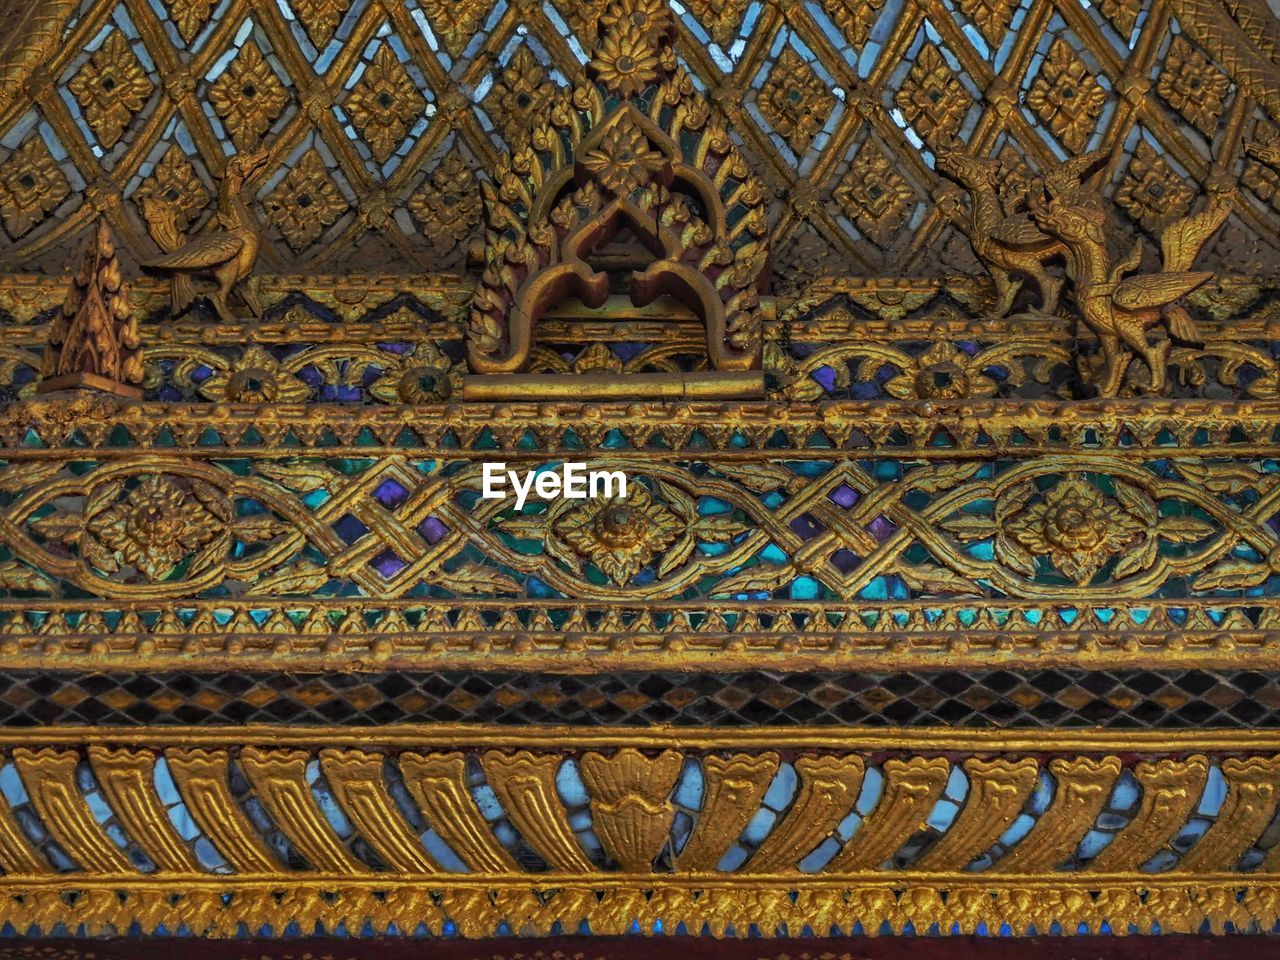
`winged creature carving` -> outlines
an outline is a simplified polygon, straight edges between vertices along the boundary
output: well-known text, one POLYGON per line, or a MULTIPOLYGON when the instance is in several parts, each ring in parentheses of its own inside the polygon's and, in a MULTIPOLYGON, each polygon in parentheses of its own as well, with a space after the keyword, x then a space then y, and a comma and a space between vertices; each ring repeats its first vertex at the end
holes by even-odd
POLYGON ((269 152, 265 149, 252 154, 238 155, 228 160, 219 188, 216 218, 217 230, 184 242, 175 222, 175 210, 162 199, 149 198, 142 209, 152 236, 165 252, 164 256, 142 264, 146 271, 170 276, 172 315, 177 316, 189 308, 196 296, 195 278, 213 279, 217 286, 208 296, 219 318, 225 321, 233 319, 227 298, 236 289, 255 317, 262 314, 262 306, 252 283, 245 283, 252 275, 261 243, 261 231, 243 196, 245 182, 252 173, 266 162, 269 152))
POLYGON ((1208 178, 1205 187, 1207 202, 1201 210, 1170 222, 1161 233, 1162 270, 1128 277, 1140 264, 1143 251, 1141 238, 1136 239, 1127 256, 1119 260, 1109 252, 1105 232, 1107 213, 1100 194, 1083 186, 1085 174, 1097 164, 1100 154, 1087 154, 1049 171, 1030 199, 1031 214, 1037 226, 1063 243, 1067 252, 1067 267, 1081 321, 1099 337, 1105 363, 1096 389, 1101 397, 1117 397, 1125 372, 1135 353, 1143 358, 1150 371, 1150 391, 1161 392, 1167 381, 1167 363, 1173 339, 1193 344, 1203 343, 1193 319, 1179 300, 1212 279, 1212 271, 1191 271, 1195 258, 1231 212, 1236 193, 1235 180, 1219 172, 1208 178), (1147 331, 1162 325, 1170 336, 1151 341, 1147 331))
POLYGON ((1008 215, 1002 207, 998 194, 1001 163, 998 159, 972 156, 959 149, 946 149, 938 151, 936 167, 940 174, 964 188, 971 198, 967 213, 958 209, 952 219, 970 241, 976 255, 990 273, 995 284, 997 300, 995 316, 1004 317, 1011 308, 1018 292, 1026 279, 1032 281, 1040 291, 1042 311, 1052 314, 1056 308, 1063 281, 1046 270, 1044 263, 1065 253, 1063 244, 1053 237, 1046 235, 1028 215, 1008 215))

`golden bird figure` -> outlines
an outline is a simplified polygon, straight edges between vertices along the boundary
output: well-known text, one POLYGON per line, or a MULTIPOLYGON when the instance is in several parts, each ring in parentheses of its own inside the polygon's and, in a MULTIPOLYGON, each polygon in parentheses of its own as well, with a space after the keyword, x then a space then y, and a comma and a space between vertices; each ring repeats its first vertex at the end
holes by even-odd
POLYGON ((1089 165, 1078 162, 1070 172, 1057 171, 1045 176, 1040 196, 1032 194, 1031 216, 1044 231, 1061 240, 1067 249, 1068 267, 1082 321, 1099 337, 1105 365, 1098 391, 1101 397, 1117 397, 1125 370, 1135 354, 1142 356, 1151 373, 1150 390, 1161 392, 1167 382, 1167 362, 1173 340, 1148 341, 1147 330, 1163 324, 1173 339, 1194 344, 1203 343, 1192 317, 1177 301, 1213 278, 1213 272, 1190 270, 1196 256, 1229 215, 1235 198, 1235 183, 1219 172, 1205 182, 1208 201, 1203 210, 1173 221, 1161 232, 1162 271, 1121 279, 1139 266, 1143 244, 1139 238, 1123 260, 1115 260, 1108 251, 1104 230, 1107 216, 1100 197, 1081 189, 1077 173, 1089 165))
MULTIPOLYGON (((181 238, 164 201, 144 205, 144 213, 153 237, 162 248, 173 245, 162 257, 142 264, 144 270, 171 276, 171 312, 176 316, 188 308, 195 297, 194 278, 210 278, 218 285, 209 298, 220 320, 229 321, 232 317, 227 301, 228 295, 252 275, 261 243, 261 231, 242 195, 246 179, 267 160, 268 151, 264 149, 252 154, 236 156, 227 161, 225 173, 219 187, 216 220, 219 231, 200 236, 179 246, 175 242, 181 238)), ((239 288, 240 295, 255 316, 261 316, 262 308, 256 293, 248 283, 239 288)))

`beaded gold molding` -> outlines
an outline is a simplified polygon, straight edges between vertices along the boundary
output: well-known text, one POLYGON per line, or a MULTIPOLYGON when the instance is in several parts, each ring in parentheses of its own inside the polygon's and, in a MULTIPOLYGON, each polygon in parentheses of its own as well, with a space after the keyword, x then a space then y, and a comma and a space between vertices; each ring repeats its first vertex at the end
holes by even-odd
POLYGON ((8 668, 129 671, 202 670, 521 670, 579 674, 619 670, 888 670, 1074 667, 1080 669, 1280 669, 1280 601, 1262 598, 1245 603, 1205 600, 1123 601, 1071 604, 915 601, 911 603, 659 602, 645 604, 494 601, 416 602, 285 600, 179 602, 171 605, 28 601, 0 603, 0 651, 8 668))

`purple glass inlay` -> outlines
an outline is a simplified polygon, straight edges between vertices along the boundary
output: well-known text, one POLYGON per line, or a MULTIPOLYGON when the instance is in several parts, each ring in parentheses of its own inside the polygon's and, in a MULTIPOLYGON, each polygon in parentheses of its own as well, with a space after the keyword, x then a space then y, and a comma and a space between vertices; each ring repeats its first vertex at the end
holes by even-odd
POLYGON ((880 541, 884 541, 897 529, 895 524, 885 516, 881 515, 874 519, 866 528, 871 535, 880 541))
POLYGON ((306 365, 298 371, 297 376, 305 383, 313 388, 325 385, 324 375, 313 365, 306 365))
POLYGON ((611 348, 615 355, 625 363, 631 360, 650 346, 642 343, 621 343, 619 344, 613 344, 611 348))
POLYGON ((392 579, 408 565, 391 551, 386 549, 371 561, 371 566, 382 576, 386 579, 392 579))
POLYGON ((448 531, 448 527, 435 517, 428 517, 419 524, 417 529, 420 534, 428 543, 433 545, 443 538, 448 531))
POLYGON ((408 497, 408 491, 394 479, 386 479, 379 484, 374 493, 374 497, 385 507, 389 509, 394 509, 400 506, 408 497))
POLYGON ((847 548, 841 548, 834 553, 830 559, 831 564, 843 574, 847 574, 859 565, 861 559, 847 548))
POLYGON ((342 540, 348 544, 352 544, 368 532, 368 528, 357 518, 350 514, 346 514, 333 525, 333 529, 342 540))
POLYGON ((810 539, 818 535, 823 529, 810 514, 805 514, 792 520, 790 524, 791 529, 799 536, 806 540, 810 539))
POLYGON ((848 509, 855 505, 859 499, 859 495, 857 491, 852 488, 846 483, 842 483, 828 494, 829 499, 843 508, 848 509))

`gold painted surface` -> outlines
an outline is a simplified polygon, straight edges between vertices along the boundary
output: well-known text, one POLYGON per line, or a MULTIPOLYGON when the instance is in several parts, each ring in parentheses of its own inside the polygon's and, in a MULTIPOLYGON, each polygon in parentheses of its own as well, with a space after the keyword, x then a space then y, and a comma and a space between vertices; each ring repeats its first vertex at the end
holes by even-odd
POLYGON ((856 755, 844 757, 800 757, 794 765, 799 782, 798 794, 777 825, 751 857, 747 865, 753 872, 768 873, 795 870, 800 860, 809 853, 848 815, 857 799, 865 769, 864 759, 856 755))
POLYGON ((176 784, 192 817, 230 865, 239 872, 252 873, 271 870, 275 862, 262 839, 254 830, 246 816, 231 794, 229 784, 229 757, 225 750, 194 747, 171 747, 163 753, 176 784))
POLYGON ((434 873, 439 868, 422 849, 419 839, 404 820, 387 790, 384 772, 385 756, 351 750, 326 750, 320 752, 320 764, 328 786, 359 832, 388 864, 398 870, 414 873, 434 873))
POLYGON ((874 869, 899 850, 908 838, 920 829, 944 788, 951 769, 949 763, 942 758, 903 760, 895 758, 885 762, 883 767, 885 779, 881 797, 874 811, 865 819, 852 839, 830 864, 830 869, 841 872, 874 869))
MULTIPOLYGON (((746 5, 619 0, 563 5, 322 0, 137 3, 54 1, 24 11, 0 46, 0 269, 1 319, 0 518, 0 654, 7 669, 92 671, 705 670, 1280 669, 1280 601, 1263 596, 1280 570, 1276 265, 1280 260, 1280 90, 1275 19, 1260 0, 1029 1, 999 2, 746 5), (520 513, 473 498, 483 460, 532 468, 572 456, 640 478, 628 500, 520 513), (86 231, 95 239, 81 276, 64 276, 86 231)), ((714 935, 862 929, 1176 931, 1273 928, 1280 908, 1275 822, 1280 739, 1270 731, 438 727, 44 728, 0 733, 24 792, 0 802, 0 921, 20 930, 269 930, 497 932, 708 930, 714 935), (1227 799, 1206 813, 1206 784, 1221 774, 1227 799), (1117 813, 1118 784, 1136 784, 1137 804, 1117 813), (167 767, 191 825, 160 788, 167 767)))
MULTIPOLYGON (((366 871, 363 865, 350 855, 334 834, 332 827, 316 806, 306 778, 306 766, 311 756, 303 751, 282 751, 248 747, 240 755, 241 765, 267 813, 314 869, 341 874, 359 874, 366 871)), ((356 795, 348 794, 348 799, 356 799, 356 795)))
POLYGON ((507 850, 496 840, 467 790, 466 759, 462 753, 433 753, 427 754, 405 753, 399 759, 406 785, 427 821, 451 847, 472 871, 500 873, 516 870, 516 866, 507 850))
MULTIPOLYGON (((1018 933, 1056 923, 1195 930, 1204 919, 1241 928, 1275 922, 1275 868, 1268 857, 1256 869, 1238 865, 1277 811, 1274 784, 1280 739, 1275 733, 869 729, 678 729, 496 728, 436 725, 360 730, 346 728, 142 729, 53 727, 34 733, 2 732, 46 829, 76 856, 80 869, 59 874, 17 870, 0 879, 0 917, 45 929, 62 918, 62 892, 75 890, 100 906, 86 923, 186 924, 211 936, 226 936, 248 916, 275 930, 292 923, 331 928, 362 910, 377 930, 453 924, 468 936, 490 936, 500 924, 534 935, 587 921, 596 933, 624 931, 635 918, 648 933, 657 921, 720 929, 749 915, 766 937, 798 922, 899 929, 925 919, 969 932, 978 922, 1008 924, 1018 933), (102 852, 85 828, 86 804, 68 773, 87 749, 97 769, 139 770, 139 760, 162 746, 189 810, 228 868, 196 866, 151 875, 102 852), (780 763, 794 765, 799 785, 753 856, 719 868, 720 849, 754 846, 754 828, 727 828, 713 790, 693 816, 693 835, 706 828, 705 854, 672 861, 666 848, 677 843, 671 805, 679 770, 694 763, 710 781, 729 768, 739 798, 762 798, 780 763), (1229 796, 1206 835, 1154 871, 1137 869, 1139 859, 1169 847, 1169 817, 1192 815, 1182 795, 1195 792, 1209 764, 1222 767, 1229 796), (438 832, 471 866, 444 879, 420 840, 384 818, 394 807, 383 771, 397 766, 426 821, 455 826, 438 832), (1073 851, 1096 821, 1109 786, 1127 769, 1150 795, 1110 842, 1119 852, 1082 859, 1073 851), (915 844, 922 813, 957 766, 972 782, 958 816, 933 847, 915 844), (256 798, 304 861, 296 861, 258 824, 220 830, 199 795, 211 789, 234 805, 256 798), (580 842, 558 805, 556 780, 570 760, 579 766, 602 851, 580 842), (1013 806, 1000 800, 995 813, 979 810, 1003 795, 1022 799, 1041 772, 1050 779, 1055 799, 1023 838, 999 854, 1013 806), (852 809, 865 772, 884 781, 848 848, 866 864, 842 853, 824 862, 809 856, 852 809), (322 802, 296 786, 318 758, 331 796, 356 832, 345 839, 317 840, 322 802), (500 800, 509 825, 491 834, 470 792, 485 786, 500 800), (506 851, 526 841, 543 853, 556 876, 522 866, 506 851), (482 780, 464 773, 456 743, 480 752, 482 780), (340 859, 362 857, 360 839, 379 854, 375 865, 356 874, 340 859), (250 797, 232 801, 231 764, 240 766, 250 779, 250 797), (468 805, 476 832, 466 839, 457 803, 468 805), (104 752, 101 743, 132 743, 124 752, 104 752), (58 747, 13 747, 20 737, 58 747), (995 858, 965 869, 981 850, 995 858)), ((146 803, 104 791, 114 821, 144 850, 158 850, 161 825, 136 814, 146 803)))
POLYGON ((13 750, 12 759, 24 782, 30 785, 31 802, 61 847, 85 870, 104 874, 130 872, 131 864, 93 816, 77 786, 76 771, 81 756, 75 751, 63 751, 47 748, 35 750, 21 747, 13 750))
POLYGON ((1121 871, 1138 869, 1171 840, 1179 824, 1185 821, 1199 801, 1205 785, 1208 769, 1206 757, 1194 756, 1182 761, 1168 759, 1137 764, 1133 772, 1142 789, 1142 804, 1130 825, 1115 837, 1093 861, 1093 868, 1103 871, 1121 871))
POLYGON ((715 867, 752 818, 778 768, 779 758, 774 752, 754 754, 733 754, 726 757, 710 755, 703 761, 704 787, 703 815, 680 853, 677 863, 680 869, 695 872, 709 872, 715 867))
POLYGON ((1049 769, 1057 784, 1052 804, 1035 825, 996 865, 998 871, 1051 872, 1071 856, 1104 807, 1114 783, 1122 768, 1121 761, 1112 756, 1098 760, 1086 757, 1056 758, 1050 762, 1049 769))
POLYGON ((1034 759, 972 758, 963 762, 963 769, 969 780, 970 796, 956 820, 939 841, 916 863, 920 868, 961 870, 988 847, 991 837, 1001 835, 1013 822, 1025 803, 1033 788, 1039 772, 1039 765, 1034 759))
POLYGON ((197 868, 196 858, 174 830, 163 806, 158 800, 154 786, 155 756, 152 752, 94 746, 88 750, 90 763, 107 805, 115 812, 126 832, 137 839, 141 848, 160 871, 191 872, 197 868))

